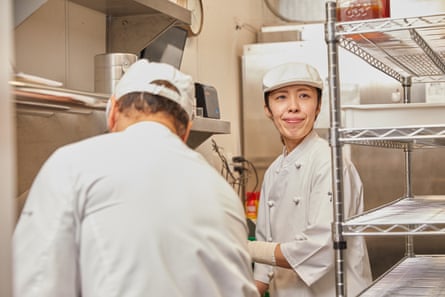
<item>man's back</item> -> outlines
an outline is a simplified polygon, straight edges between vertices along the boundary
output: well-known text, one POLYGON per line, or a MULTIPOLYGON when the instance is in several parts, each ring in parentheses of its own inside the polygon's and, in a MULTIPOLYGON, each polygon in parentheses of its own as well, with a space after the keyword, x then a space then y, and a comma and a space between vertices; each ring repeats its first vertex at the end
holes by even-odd
MULTIPOLYGON (((42 292, 33 296, 78 296, 80 292, 83 297, 98 296, 259 296, 251 278, 250 259, 245 248, 247 232, 241 202, 231 188, 213 168, 197 153, 187 148, 181 140, 161 124, 143 122, 131 126, 121 133, 114 133, 97 137, 63 148, 51 157, 37 177, 24 212, 33 214, 20 220, 14 239, 22 242, 31 236, 33 247, 21 244, 24 249, 16 253, 17 269, 23 269, 16 288, 34 287, 42 292), (51 177, 51 186, 39 187, 40 180, 47 180, 51 177), (57 244, 47 245, 48 241, 57 241, 57 244)), ((18 292, 17 296, 32 296, 18 292)))

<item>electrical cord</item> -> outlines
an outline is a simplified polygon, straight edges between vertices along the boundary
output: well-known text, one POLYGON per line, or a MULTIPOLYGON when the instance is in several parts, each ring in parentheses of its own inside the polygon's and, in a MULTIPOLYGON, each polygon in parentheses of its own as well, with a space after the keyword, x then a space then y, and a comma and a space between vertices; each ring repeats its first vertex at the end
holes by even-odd
MULTIPOLYGON (((257 171, 253 163, 241 156, 236 156, 232 158, 232 161, 235 163, 244 163, 248 165, 248 169, 243 167, 245 171, 249 172, 249 167, 254 173, 255 179, 255 183, 252 192, 256 192, 257 190, 259 180, 257 171)), ((246 183, 247 185, 247 182, 246 183)))
POLYGON ((241 192, 247 184, 252 171, 254 173, 255 181, 253 192, 257 191, 258 183, 258 174, 256 169, 254 165, 248 160, 241 156, 237 156, 232 158, 233 166, 233 171, 225 155, 222 153, 215 140, 212 139, 212 147, 218 156, 221 161, 222 165, 220 173, 238 193, 241 197, 241 192))
POLYGON ((215 140, 212 139, 212 147, 213 149, 217 154, 222 163, 221 174, 232 186, 233 184, 236 179, 236 178, 230 168, 230 166, 227 160, 227 159, 221 151, 217 144, 215 140))

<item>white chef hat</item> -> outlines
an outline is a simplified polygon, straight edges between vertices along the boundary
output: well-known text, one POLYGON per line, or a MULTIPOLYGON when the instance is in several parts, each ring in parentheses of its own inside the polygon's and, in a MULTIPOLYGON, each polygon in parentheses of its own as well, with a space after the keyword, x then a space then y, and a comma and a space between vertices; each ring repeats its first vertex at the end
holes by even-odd
POLYGON ((271 69, 264 75, 263 80, 263 90, 264 94, 271 91, 275 90, 279 88, 297 84, 309 85, 317 88, 321 90, 323 89, 323 82, 317 70, 313 66, 304 63, 292 62, 293 63, 288 63, 277 66, 271 69))
POLYGON ((116 85, 113 93, 115 100, 119 100, 124 95, 134 92, 145 92, 164 97, 179 104, 187 113, 192 120, 193 109, 195 98, 194 84, 191 76, 188 75, 181 72, 171 65, 163 63, 149 62, 145 59, 140 59, 131 65, 116 85), (158 80, 165 80, 172 84, 179 92, 179 93, 162 85, 157 84, 153 82, 158 80))

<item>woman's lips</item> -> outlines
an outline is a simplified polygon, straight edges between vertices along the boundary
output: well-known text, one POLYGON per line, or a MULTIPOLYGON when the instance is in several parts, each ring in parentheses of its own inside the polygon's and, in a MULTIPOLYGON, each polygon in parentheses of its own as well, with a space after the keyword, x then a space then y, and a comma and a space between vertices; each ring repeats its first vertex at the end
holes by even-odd
POLYGON ((303 119, 299 118, 287 118, 283 119, 286 123, 295 124, 297 124, 303 122, 303 119))

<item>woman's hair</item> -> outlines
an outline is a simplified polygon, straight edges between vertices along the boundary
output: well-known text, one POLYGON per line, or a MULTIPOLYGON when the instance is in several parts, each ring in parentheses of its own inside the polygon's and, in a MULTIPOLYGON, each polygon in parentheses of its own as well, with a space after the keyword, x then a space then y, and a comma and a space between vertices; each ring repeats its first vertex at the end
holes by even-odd
MULTIPOLYGON (((186 111, 177 103, 171 100, 161 96, 152 94, 145 92, 133 92, 123 96, 117 101, 119 113, 120 112, 128 114, 131 111, 137 111, 145 114, 164 113, 172 117, 174 122, 174 125, 179 136, 183 136, 186 132, 186 128, 190 119, 186 111)), ((176 88, 166 81, 156 81, 151 83, 165 86, 179 93, 176 88)))

